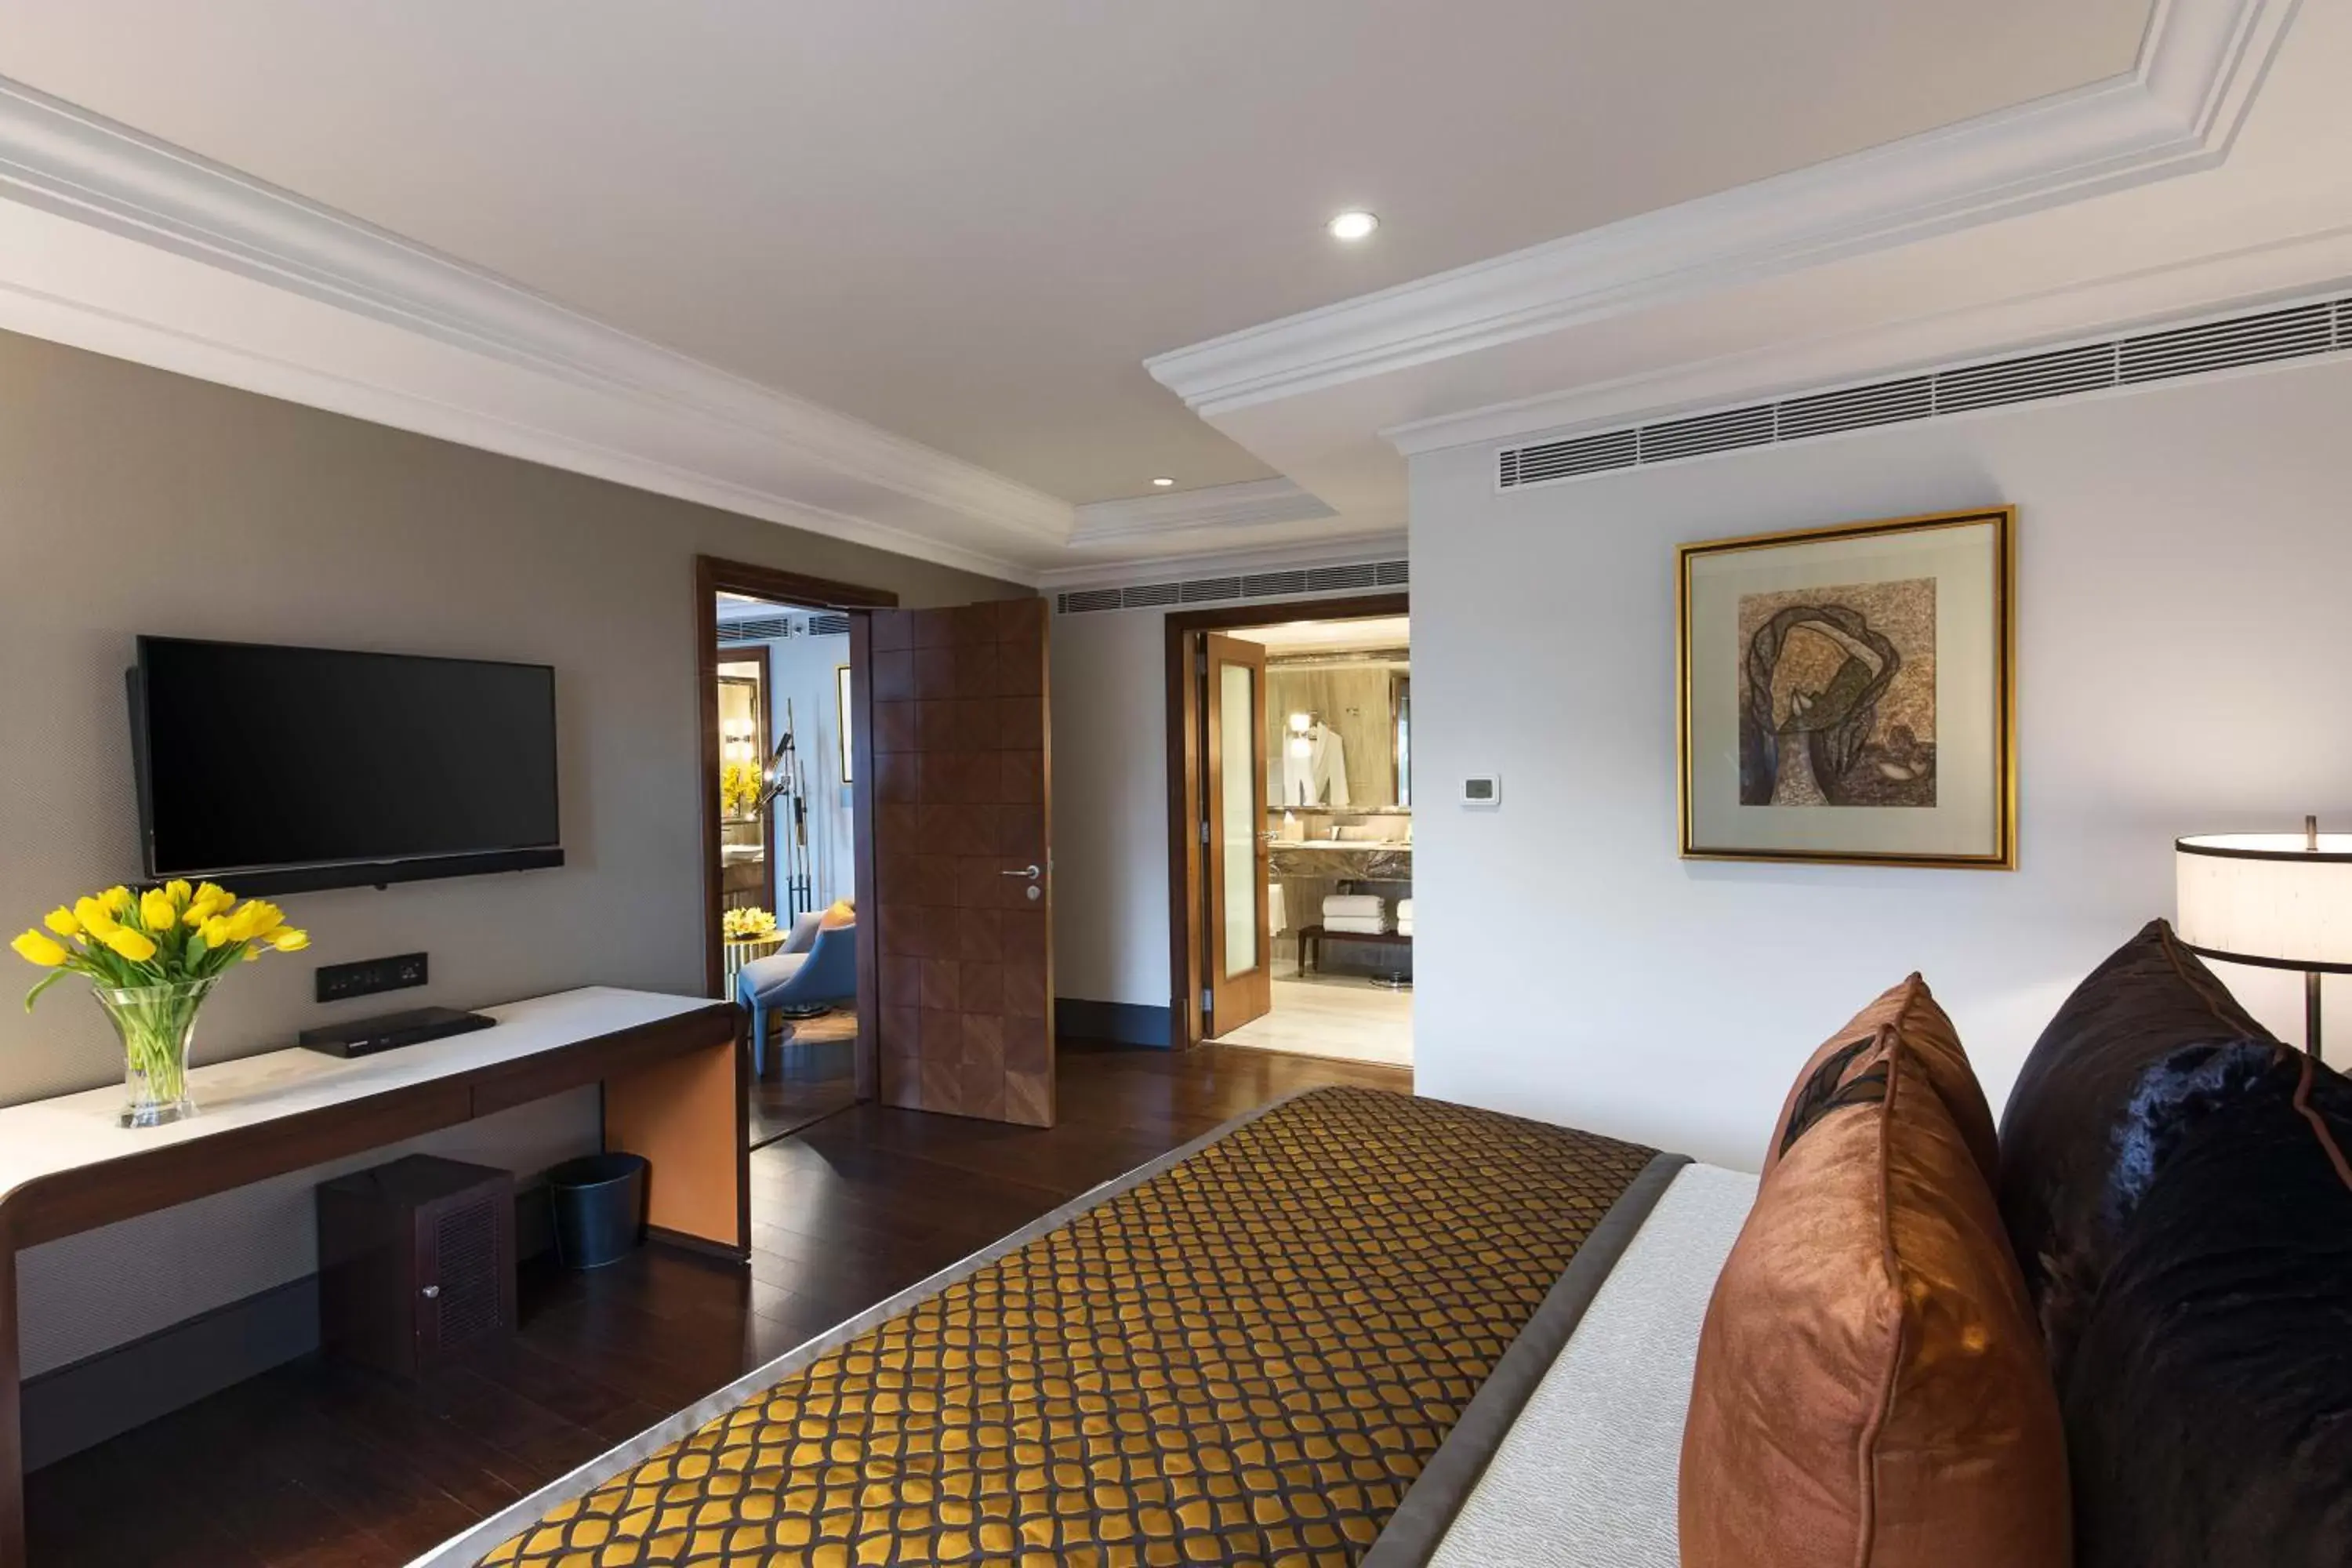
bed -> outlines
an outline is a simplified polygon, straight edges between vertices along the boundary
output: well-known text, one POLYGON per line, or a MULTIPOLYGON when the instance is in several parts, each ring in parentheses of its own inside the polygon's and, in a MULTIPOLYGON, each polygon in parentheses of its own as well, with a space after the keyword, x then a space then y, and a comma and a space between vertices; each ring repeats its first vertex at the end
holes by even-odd
POLYGON ((669 1563, 1366 1563, 1371 1568, 1526 1564, 1672 1568, 1681 1423, 1707 1295, 1755 1195, 1754 1179, 1612 1139, 1428 1100, 1352 1088, 1322 1088, 1278 1101, 1118 1179, 752 1373, 417 1560, 416 1568, 588 1568, 669 1563))

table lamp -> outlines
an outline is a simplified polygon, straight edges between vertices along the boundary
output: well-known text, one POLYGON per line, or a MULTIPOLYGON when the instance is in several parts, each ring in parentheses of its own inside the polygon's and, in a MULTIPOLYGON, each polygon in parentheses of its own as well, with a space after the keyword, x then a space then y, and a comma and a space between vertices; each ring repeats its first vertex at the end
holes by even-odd
POLYGON ((2177 930, 2184 944, 2204 957, 2305 973, 2306 1050, 2316 1057, 2321 1050, 2321 985, 2323 974, 2352 973, 2352 834, 2319 834, 2315 817, 2307 817, 2302 834, 2222 834, 2183 837, 2176 840, 2177 930))

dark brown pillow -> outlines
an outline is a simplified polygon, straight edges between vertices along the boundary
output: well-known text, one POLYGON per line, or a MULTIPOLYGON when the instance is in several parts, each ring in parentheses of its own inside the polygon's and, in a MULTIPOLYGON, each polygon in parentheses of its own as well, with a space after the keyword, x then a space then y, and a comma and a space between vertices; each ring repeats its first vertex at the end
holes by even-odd
POLYGON ((1754 1208, 1719 1278, 1703 1328, 1682 1455, 1679 1509, 1684 1568, 2065 1568, 2071 1548, 2064 1455, 2056 1399, 1978 1148, 1944 1095, 1982 1103, 1948 1022, 1916 974, 1874 1005, 1817 1054, 1790 1100, 1754 1208))
POLYGON ((2093 972, 2068 998, 2031 1052, 2011 1095, 2000 1123, 1999 1193, 2001 1211, 2043 1334, 2055 1380, 2063 1388, 2073 1345, 2114 1253, 2116 1239, 2105 1207, 2123 1152, 2120 1140, 2132 1098, 2146 1069, 2186 1046, 2248 1039, 2276 1043, 2235 1001, 2221 983, 2161 920, 2152 922, 2093 972))
POLYGON ((2126 1141, 2133 1153, 2112 1193, 2118 1246, 2078 1340, 2063 1400, 2075 1487, 2078 1561, 2086 1568, 2341 1568, 2352 1561, 2352 1080, 2280 1046, 2187 1047, 2147 1071, 2136 1094, 2126 1141))

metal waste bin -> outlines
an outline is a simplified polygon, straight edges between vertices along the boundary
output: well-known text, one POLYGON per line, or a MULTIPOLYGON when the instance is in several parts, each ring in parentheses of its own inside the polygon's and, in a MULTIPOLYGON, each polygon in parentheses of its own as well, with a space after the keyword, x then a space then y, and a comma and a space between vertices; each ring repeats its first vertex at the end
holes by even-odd
POLYGON ((594 1268, 620 1260, 641 1243, 645 1227, 646 1175, 650 1165, 644 1156, 624 1152, 605 1152, 572 1160, 551 1168, 547 1174, 558 1258, 564 1267, 578 1269, 594 1268))

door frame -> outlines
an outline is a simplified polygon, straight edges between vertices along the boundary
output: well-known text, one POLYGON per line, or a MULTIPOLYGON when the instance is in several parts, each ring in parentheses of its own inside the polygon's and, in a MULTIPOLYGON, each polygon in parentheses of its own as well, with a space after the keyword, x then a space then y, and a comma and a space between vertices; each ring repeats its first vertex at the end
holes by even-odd
POLYGON ((1393 591, 1168 614, 1164 629, 1168 714, 1171 974, 1178 985, 1171 1002, 1171 1047, 1188 1049, 1204 1041, 1202 994, 1207 943, 1196 927, 1203 917, 1205 885, 1197 826, 1202 816, 1202 708, 1193 673, 1194 655, 1202 648, 1201 635, 1307 620, 1360 619, 1410 614, 1410 593, 1393 591))
MULTIPOLYGON (((705 994, 716 996, 722 984, 719 799, 719 726, 717 690, 718 639, 717 595, 728 591, 793 607, 849 613, 852 696, 860 710, 854 742, 858 749, 853 789, 854 887, 863 918, 873 879, 871 769, 865 755, 870 693, 870 639, 866 611, 898 607, 898 593, 698 553, 695 559, 696 710, 699 715, 698 811, 701 825, 705 994)), ((859 1029, 854 1050, 856 1093, 861 1100, 873 1099, 877 1086, 877 1040, 867 1024, 869 1007, 875 1004, 875 972, 870 959, 877 935, 871 928, 859 932, 857 973, 859 1029)))

